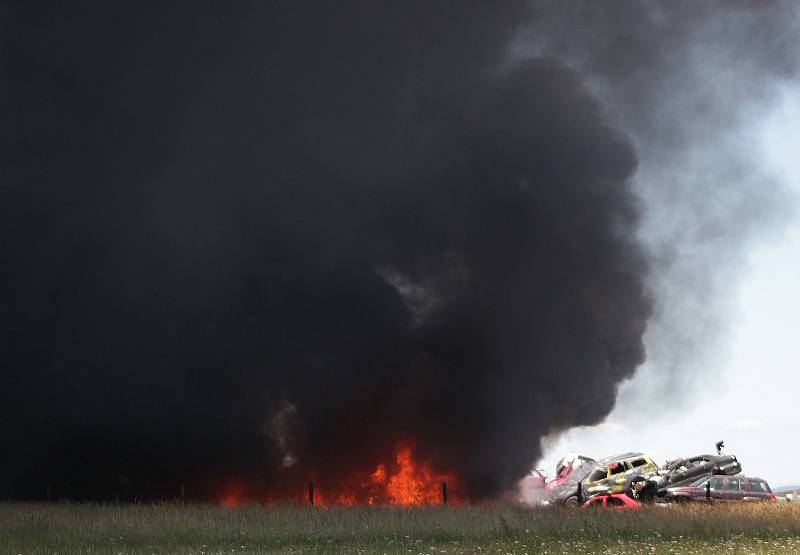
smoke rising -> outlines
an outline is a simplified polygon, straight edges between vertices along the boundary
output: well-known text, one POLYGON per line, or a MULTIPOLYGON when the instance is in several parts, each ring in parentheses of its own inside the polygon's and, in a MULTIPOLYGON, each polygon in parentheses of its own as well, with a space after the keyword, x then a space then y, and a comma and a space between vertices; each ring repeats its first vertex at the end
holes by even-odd
POLYGON ((635 125, 612 125, 619 115, 589 92, 588 71, 549 52, 526 60, 509 55, 523 28, 544 15, 525 2, 413 2, 399 3, 238 3, 232 7, 209 2, 136 10, 91 3, 45 10, 6 5, 2 19, 3 145, 0 156, 0 293, 4 303, 0 317, 0 423, 5 455, 0 461, 0 497, 147 498, 174 497, 184 483, 191 498, 213 498, 232 478, 254 493, 299 488, 311 474, 330 485, 389 458, 398 439, 413 438, 417 455, 441 471, 456 472, 470 498, 492 497, 512 486, 540 454, 539 438, 552 431, 600 421, 613 407, 617 388, 644 360, 643 334, 654 306, 647 291, 648 261, 637 235, 642 204, 631 188, 637 164, 635 125))
POLYGON ((652 398, 691 398, 691 387, 715 377, 726 361, 727 329, 736 316, 733 295, 752 247, 777 236, 795 211, 796 200, 785 184, 767 172, 760 159, 759 129, 788 82, 796 86, 798 74, 797 37, 800 32, 800 10, 794 2, 710 1, 704 2, 678 1, 664 5, 625 0, 612 4, 536 2, 536 15, 516 38, 516 57, 552 56, 578 70, 609 111, 611 120, 631 136, 640 162, 634 184, 645 213, 640 236, 648 252, 651 268, 648 283, 656 302, 645 340, 650 357, 634 388, 625 391, 627 405, 648 405, 652 398))

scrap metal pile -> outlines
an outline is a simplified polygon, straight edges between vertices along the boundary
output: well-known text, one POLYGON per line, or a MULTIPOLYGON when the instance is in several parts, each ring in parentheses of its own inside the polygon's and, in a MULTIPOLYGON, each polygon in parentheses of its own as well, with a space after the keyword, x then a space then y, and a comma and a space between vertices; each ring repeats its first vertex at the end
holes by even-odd
POLYGON ((681 501, 710 496, 713 491, 715 499, 776 500, 764 479, 741 476, 742 466, 734 455, 723 454, 724 442, 716 443, 717 455, 705 454, 671 460, 660 466, 644 453, 633 452, 597 459, 582 454, 572 453, 560 460, 556 467, 556 474, 549 480, 542 470, 536 470, 528 477, 525 488, 538 490, 533 497, 529 496, 524 502, 573 506, 579 506, 599 496, 625 495, 640 502, 653 501, 681 501), (711 478, 727 476, 735 478, 715 479, 711 478))

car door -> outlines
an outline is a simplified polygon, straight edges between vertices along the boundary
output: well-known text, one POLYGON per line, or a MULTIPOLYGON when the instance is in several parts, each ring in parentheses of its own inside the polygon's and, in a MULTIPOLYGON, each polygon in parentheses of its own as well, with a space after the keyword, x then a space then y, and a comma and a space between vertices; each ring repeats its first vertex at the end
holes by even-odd
POLYGON ((630 477, 630 468, 628 464, 624 462, 621 462, 609 465, 609 485, 611 493, 622 493, 627 490, 630 477))
POLYGON ((617 497, 613 497, 609 496, 606 500, 606 504, 605 508, 609 510, 625 510, 629 508, 621 498, 617 497))
POLYGON ((701 499, 706 499, 707 487, 709 488, 710 498, 713 500, 724 500, 724 488, 725 484, 722 477, 717 476, 710 478, 705 482, 700 485, 699 489, 700 491, 694 493, 692 498, 701 499))
POLYGON ((583 508, 605 509, 606 503, 606 496, 597 496, 588 500, 583 506, 583 508))
POLYGON ((602 493, 606 493, 610 491, 609 480, 609 470, 607 466, 603 466, 595 469, 586 479, 584 483, 584 490, 587 498, 602 493))
POLYGON ((724 482, 722 494, 722 499, 726 501, 739 501, 743 499, 742 487, 743 478, 737 477, 724 478, 724 482))

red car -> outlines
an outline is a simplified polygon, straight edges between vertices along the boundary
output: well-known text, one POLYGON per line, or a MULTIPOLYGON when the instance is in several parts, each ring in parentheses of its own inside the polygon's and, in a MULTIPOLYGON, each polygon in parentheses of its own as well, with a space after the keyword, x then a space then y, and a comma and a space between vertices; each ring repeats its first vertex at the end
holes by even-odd
POLYGON ((600 495, 590 498, 587 502, 582 505, 582 508, 593 508, 607 510, 624 510, 637 509, 641 507, 640 503, 625 494, 617 493, 619 494, 600 495))

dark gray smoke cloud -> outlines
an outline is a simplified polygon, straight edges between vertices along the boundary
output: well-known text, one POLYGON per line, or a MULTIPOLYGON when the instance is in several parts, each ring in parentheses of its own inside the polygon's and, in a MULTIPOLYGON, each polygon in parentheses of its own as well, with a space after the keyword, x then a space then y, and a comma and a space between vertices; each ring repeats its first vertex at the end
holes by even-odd
MULTIPOLYGON (((617 387, 645 359, 642 338, 653 307, 647 292, 648 264, 637 234, 641 204, 631 190, 638 155, 654 85, 636 87, 637 73, 678 39, 656 27, 657 49, 587 48, 588 37, 649 37, 638 3, 600 10, 582 24, 558 6, 520 2, 410 2, 395 3, 190 3, 152 9, 83 4, 79 7, 5 5, 2 16, 2 135, 0 197, 0 371, 0 425, 5 451, 0 463, 0 496, 52 496, 144 498, 176 496, 182 483, 191 497, 214 497, 231 478, 258 492, 299 492, 310 474, 329 486, 389 459, 397 439, 414 437, 419 457, 460 476, 465 495, 481 499, 510 487, 539 455, 538 438, 554 430, 600 421, 613 408, 617 387), (531 23, 546 40, 532 60, 508 54, 531 23), (616 102, 602 95, 596 80, 631 84, 616 102), (576 52, 599 52, 597 60, 574 61, 576 52)), ((694 19, 662 8, 682 30, 694 19)), ((650 84, 667 70, 637 77, 650 84)), ((687 128, 676 124, 675 144, 687 128)))
POLYGON ((633 188, 643 200, 644 216, 641 236, 652 264, 648 283, 657 301, 646 337, 649 359, 644 373, 627 399, 627 405, 649 405, 653 399, 670 399, 670 404, 678 407, 690 387, 716 376, 726 357, 726 333, 736 314, 734 293, 753 247, 778 235, 792 214, 796 200, 784 184, 764 170, 758 128, 768 116, 788 83, 796 86, 800 61, 797 38, 800 34, 800 6, 790 1, 708 0, 655 3, 624 0, 611 3, 537 1, 535 15, 516 39, 516 57, 552 56, 578 70, 607 108, 611 119, 631 136, 640 161, 633 188))

